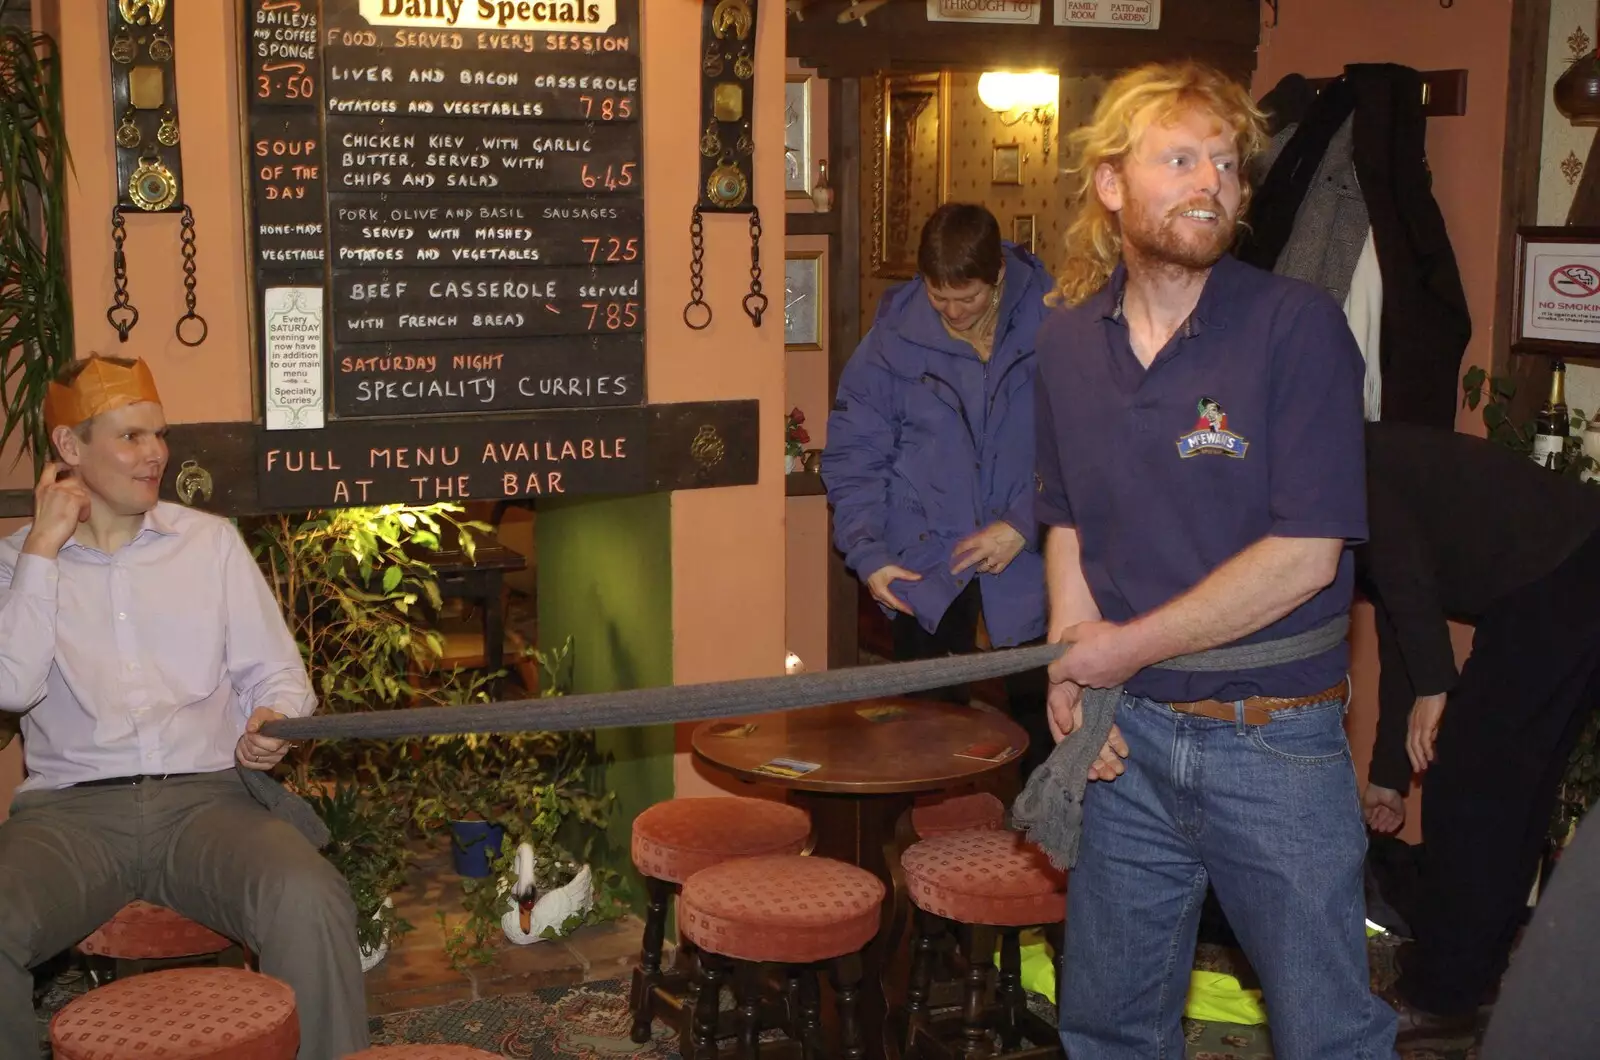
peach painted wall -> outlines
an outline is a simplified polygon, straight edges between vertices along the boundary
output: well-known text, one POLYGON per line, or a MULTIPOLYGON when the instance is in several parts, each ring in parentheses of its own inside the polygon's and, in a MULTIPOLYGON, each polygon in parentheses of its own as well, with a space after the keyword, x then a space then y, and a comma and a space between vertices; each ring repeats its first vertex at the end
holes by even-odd
POLYGON ((179 109, 183 140, 184 198, 194 208, 197 242, 198 312, 209 322, 206 343, 192 350, 176 341, 174 325, 184 311, 178 217, 171 215, 128 217, 129 296, 142 315, 125 345, 104 317, 113 293, 111 217, 115 183, 106 8, 104 0, 58 0, 66 125, 74 166, 68 185, 71 280, 78 351, 143 357, 152 366, 171 422, 235 421, 253 418, 245 262, 243 186, 239 88, 236 73, 240 14, 234 0, 176 4, 175 36, 179 109))
MULTIPOLYGON (((762 5, 757 27, 755 109, 756 175, 754 197, 765 221, 761 253, 764 288, 772 302, 760 328, 755 328, 739 306, 749 287, 750 242, 746 215, 706 217, 706 296, 715 314, 709 329, 694 333, 683 324, 679 312, 688 298, 689 224, 698 181, 700 6, 696 0, 643 0, 647 263, 646 284, 652 293, 647 336, 647 373, 650 402, 751 398, 760 400, 760 482, 754 486, 675 493, 672 500, 674 681, 680 683, 782 674, 785 654, 785 555, 783 437, 785 378, 782 305, 784 244, 783 101, 786 65, 784 16, 781 5, 762 5)), ((718 789, 688 755, 690 726, 679 726, 676 772, 678 794, 705 794, 718 789)))
MULTIPOLYGON (((1512 0, 1458 0, 1448 9, 1428 0, 1301 0, 1283 4, 1279 25, 1265 28, 1272 15, 1266 8, 1253 91, 1259 99, 1289 72, 1312 77, 1337 75, 1348 62, 1397 62, 1421 70, 1463 68, 1469 70, 1466 115, 1429 119, 1426 150, 1433 177, 1433 193, 1442 211, 1461 274, 1475 332, 1461 367, 1488 366, 1495 332, 1506 323, 1494 319, 1496 269, 1512 0)), ((1370 608, 1360 604, 1355 611, 1353 670, 1354 694, 1348 726, 1359 776, 1365 781, 1377 716, 1376 641, 1370 608)), ((1419 840, 1420 799, 1414 786, 1405 838, 1419 840)), ((1482 434, 1481 419, 1464 411, 1458 415, 1457 430, 1482 434)), ((1472 641, 1468 628, 1457 626, 1452 630, 1458 656, 1463 658, 1472 641)))
MULTIPOLYGON (((798 654, 808 671, 827 669, 829 519, 825 496, 796 496, 786 500, 786 647, 798 654)), ((810 437, 806 449, 823 449, 826 444, 826 423, 831 404, 828 388, 828 336, 825 315, 818 350, 786 350, 786 408, 798 407, 806 417, 805 427, 810 437)), ((816 304, 824 314, 829 302, 827 236, 788 236, 785 250, 797 254, 818 254, 820 285, 816 304)))

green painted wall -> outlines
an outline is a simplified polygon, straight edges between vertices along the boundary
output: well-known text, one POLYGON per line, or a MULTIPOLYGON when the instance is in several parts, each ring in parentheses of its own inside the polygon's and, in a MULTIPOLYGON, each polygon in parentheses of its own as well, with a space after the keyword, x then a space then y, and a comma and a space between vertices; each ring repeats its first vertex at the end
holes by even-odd
MULTIPOLYGON (((586 693, 672 684, 672 616, 670 494, 663 493, 615 498, 539 502, 536 516, 537 596, 540 647, 557 649, 569 634, 573 637, 573 692, 586 693)), ((618 795, 605 850, 596 861, 622 874, 636 908, 642 908, 643 888, 630 863, 631 820, 645 808, 674 796, 674 732, 669 726, 600 730, 597 737, 601 751, 612 756, 603 783, 618 795)))

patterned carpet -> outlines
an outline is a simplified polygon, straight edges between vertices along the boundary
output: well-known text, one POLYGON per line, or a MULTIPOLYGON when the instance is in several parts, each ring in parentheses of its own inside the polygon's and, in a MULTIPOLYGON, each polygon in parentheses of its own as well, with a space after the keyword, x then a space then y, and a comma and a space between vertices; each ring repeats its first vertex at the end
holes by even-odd
MULTIPOLYGON (((459 1003, 371 1019, 372 1044, 443 1043, 471 1045, 517 1060, 682 1060, 675 1037, 658 1023, 653 1041, 640 1046, 630 1042, 627 985, 619 981, 601 981, 577 987, 558 987, 526 994, 459 1003)), ((1271 1060, 1273 1054, 1268 1029, 1184 1020, 1189 1060, 1271 1060)), ((40 1004, 41 1039, 48 1043, 48 1016, 82 992, 87 984, 81 973, 67 970, 53 979, 40 1004)), ((1401 1050, 1402 1060, 1474 1060, 1476 1043, 1471 1039, 1421 1043, 1401 1050)), ((1375 939, 1372 949, 1374 985, 1383 987, 1393 976, 1393 947, 1375 939)), ((1206 952, 1204 946, 1197 963, 1215 970, 1234 971, 1227 952, 1206 952)), ((1034 996, 1029 1006, 1053 1023, 1053 1008, 1043 997, 1034 996)))

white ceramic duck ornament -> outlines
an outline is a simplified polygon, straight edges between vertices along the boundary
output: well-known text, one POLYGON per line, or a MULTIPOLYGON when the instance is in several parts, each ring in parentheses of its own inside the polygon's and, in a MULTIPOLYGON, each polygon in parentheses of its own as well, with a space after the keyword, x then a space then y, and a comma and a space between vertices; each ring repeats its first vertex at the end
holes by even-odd
POLYGON ((535 880, 537 861, 531 845, 524 842, 518 846, 512 861, 516 878, 508 889, 507 902, 508 907, 501 920, 502 929, 508 940, 517 945, 525 945, 542 941, 542 933, 548 928, 559 930, 571 917, 585 915, 592 906, 592 874, 588 865, 583 866, 568 884, 538 896, 535 880))

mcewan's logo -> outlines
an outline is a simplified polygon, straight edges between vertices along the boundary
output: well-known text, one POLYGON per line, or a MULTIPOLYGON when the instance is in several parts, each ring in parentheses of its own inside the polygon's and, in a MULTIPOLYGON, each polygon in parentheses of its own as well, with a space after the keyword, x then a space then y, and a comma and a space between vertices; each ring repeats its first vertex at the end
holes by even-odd
POLYGON ((486 29, 532 31, 604 32, 612 28, 616 20, 616 0, 360 0, 360 13, 370 25, 442 29, 486 29))
POLYGON ((1196 405, 1198 417, 1195 427, 1190 433, 1179 438, 1177 444, 1179 456, 1186 459, 1201 454, 1223 455, 1243 459, 1249 446, 1248 441, 1229 430, 1227 416, 1217 399, 1201 396, 1196 405))

